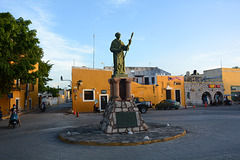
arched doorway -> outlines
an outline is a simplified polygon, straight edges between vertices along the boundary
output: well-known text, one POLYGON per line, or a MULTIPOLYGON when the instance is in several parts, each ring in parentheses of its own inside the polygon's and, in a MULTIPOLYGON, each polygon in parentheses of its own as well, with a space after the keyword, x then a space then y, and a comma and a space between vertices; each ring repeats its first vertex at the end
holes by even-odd
POLYGON ((212 100, 211 95, 209 92, 204 92, 202 96, 202 101, 204 105, 206 101, 207 104, 210 104, 212 100))
POLYGON ((215 104, 222 104, 223 102, 223 94, 220 92, 216 92, 214 96, 214 100, 215 104))

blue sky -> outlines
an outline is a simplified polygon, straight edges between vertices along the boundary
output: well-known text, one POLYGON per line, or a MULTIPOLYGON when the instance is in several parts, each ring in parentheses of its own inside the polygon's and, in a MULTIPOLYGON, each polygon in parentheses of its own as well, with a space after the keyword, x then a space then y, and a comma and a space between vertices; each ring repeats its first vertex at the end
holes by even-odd
POLYGON ((54 80, 48 84, 55 87, 59 86, 63 88, 70 82, 61 82, 60 79, 61 74, 65 79, 71 79, 71 68, 75 63, 75 66, 80 66, 93 67, 93 34, 95 34, 95 68, 100 68, 113 65, 112 59, 112 54, 109 49, 111 42, 115 37, 115 32, 120 32, 122 41, 127 44, 132 32, 134 32, 134 36, 126 60, 126 66, 150 67, 158 67, 175 75, 185 75, 186 71, 192 72, 196 69, 200 74, 204 70, 222 67, 230 68, 234 66, 240 66, 240 0, 88 0, 70 0, 66 1, 52 0, 0 0, 0 12, 9 12, 16 18, 22 17, 26 20, 32 20, 31 28, 37 30, 39 40, 44 51, 44 60, 54 64, 50 76, 54 80))

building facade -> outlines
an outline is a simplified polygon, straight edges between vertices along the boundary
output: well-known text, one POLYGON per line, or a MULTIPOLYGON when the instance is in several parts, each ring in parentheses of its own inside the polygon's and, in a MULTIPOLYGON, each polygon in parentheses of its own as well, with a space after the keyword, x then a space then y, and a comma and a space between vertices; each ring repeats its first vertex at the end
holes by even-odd
POLYGON ((185 82, 185 86, 184 84, 185 90, 185 99, 186 105, 200 105, 205 104, 205 101, 207 104, 211 104, 216 101, 221 104, 223 102, 224 96, 223 98, 224 92, 224 87, 222 82, 185 82))
POLYGON ((110 92, 110 86, 107 79, 111 79, 112 71, 107 71, 99 69, 91 69, 84 67, 72 67, 72 106, 73 110, 75 110, 79 112, 92 112, 95 103, 100 110, 104 110, 109 100, 110 92))
MULTIPOLYGON (((157 75, 166 75, 170 76, 172 74, 170 73, 158 68, 159 67, 126 67, 125 70, 126 74, 128 74, 128 77, 134 77, 134 81, 140 84, 151 85, 157 84, 156 78, 157 80, 157 75)), ((104 67, 105 70, 113 71, 113 67, 104 67)))
POLYGON ((203 81, 208 82, 222 82, 224 86, 224 94, 225 96, 229 96, 230 98, 231 99, 235 101, 240 101, 240 68, 216 68, 218 69, 206 70, 204 72, 204 76, 203 81))
MULTIPOLYGON (((39 104, 38 93, 38 78, 36 84, 20 84, 20 80, 16 80, 14 90, 8 95, 4 95, 1 97, 0 98, 0 105, 2 109, 3 115, 8 115, 10 110, 13 106, 14 103, 20 110, 31 110, 35 108, 38 108, 39 104)), ((35 67, 36 67, 34 71, 38 70, 38 64, 36 64, 35 67)))
MULTIPOLYGON (((96 105, 102 112, 105 108, 109 100, 110 94, 110 86, 107 80, 111 79, 112 71, 108 71, 99 69, 91 69, 84 67, 72 67, 72 98, 73 110, 80 112, 93 112, 93 106, 96 105)), ((147 101, 151 101, 154 106, 162 100, 166 99, 170 99, 178 101, 183 105, 185 105, 184 84, 184 78, 181 76, 161 76, 157 75, 155 84, 151 84, 145 85, 134 82, 132 82, 132 96, 137 97, 143 97, 147 101)))

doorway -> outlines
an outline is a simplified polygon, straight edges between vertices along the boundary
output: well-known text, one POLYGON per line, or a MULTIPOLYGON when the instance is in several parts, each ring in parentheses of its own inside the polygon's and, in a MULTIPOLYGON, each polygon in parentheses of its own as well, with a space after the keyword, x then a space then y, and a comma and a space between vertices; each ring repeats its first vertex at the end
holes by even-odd
POLYGON ((212 101, 211 94, 208 92, 204 92, 202 96, 202 101, 204 105, 206 101, 207 104, 210 104, 212 101))
POLYGON ((175 90, 175 100, 180 103, 181 103, 181 95, 180 90, 175 90))
POLYGON ((169 99, 171 99, 171 90, 166 90, 166 97, 167 101, 169 99))
POLYGON ((32 108, 32 100, 33 99, 29 98, 29 110, 33 109, 32 108))
POLYGON ((18 109, 20 109, 20 105, 19 107, 20 102, 19 98, 16 98, 15 100, 15 104, 18 109))
POLYGON ((99 102, 100 106, 99 105, 100 109, 101 110, 105 110, 106 107, 108 102, 108 95, 106 94, 102 95, 100 95, 100 104, 99 102))

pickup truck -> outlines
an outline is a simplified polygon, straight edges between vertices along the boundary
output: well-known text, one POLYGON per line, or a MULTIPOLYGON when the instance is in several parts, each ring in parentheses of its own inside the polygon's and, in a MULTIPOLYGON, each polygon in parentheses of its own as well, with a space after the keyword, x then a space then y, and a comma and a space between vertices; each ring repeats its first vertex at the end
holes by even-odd
POLYGON ((148 109, 148 108, 152 108, 152 104, 151 101, 145 101, 143 97, 134 97, 134 101, 138 108, 141 113, 146 113, 148 109))

